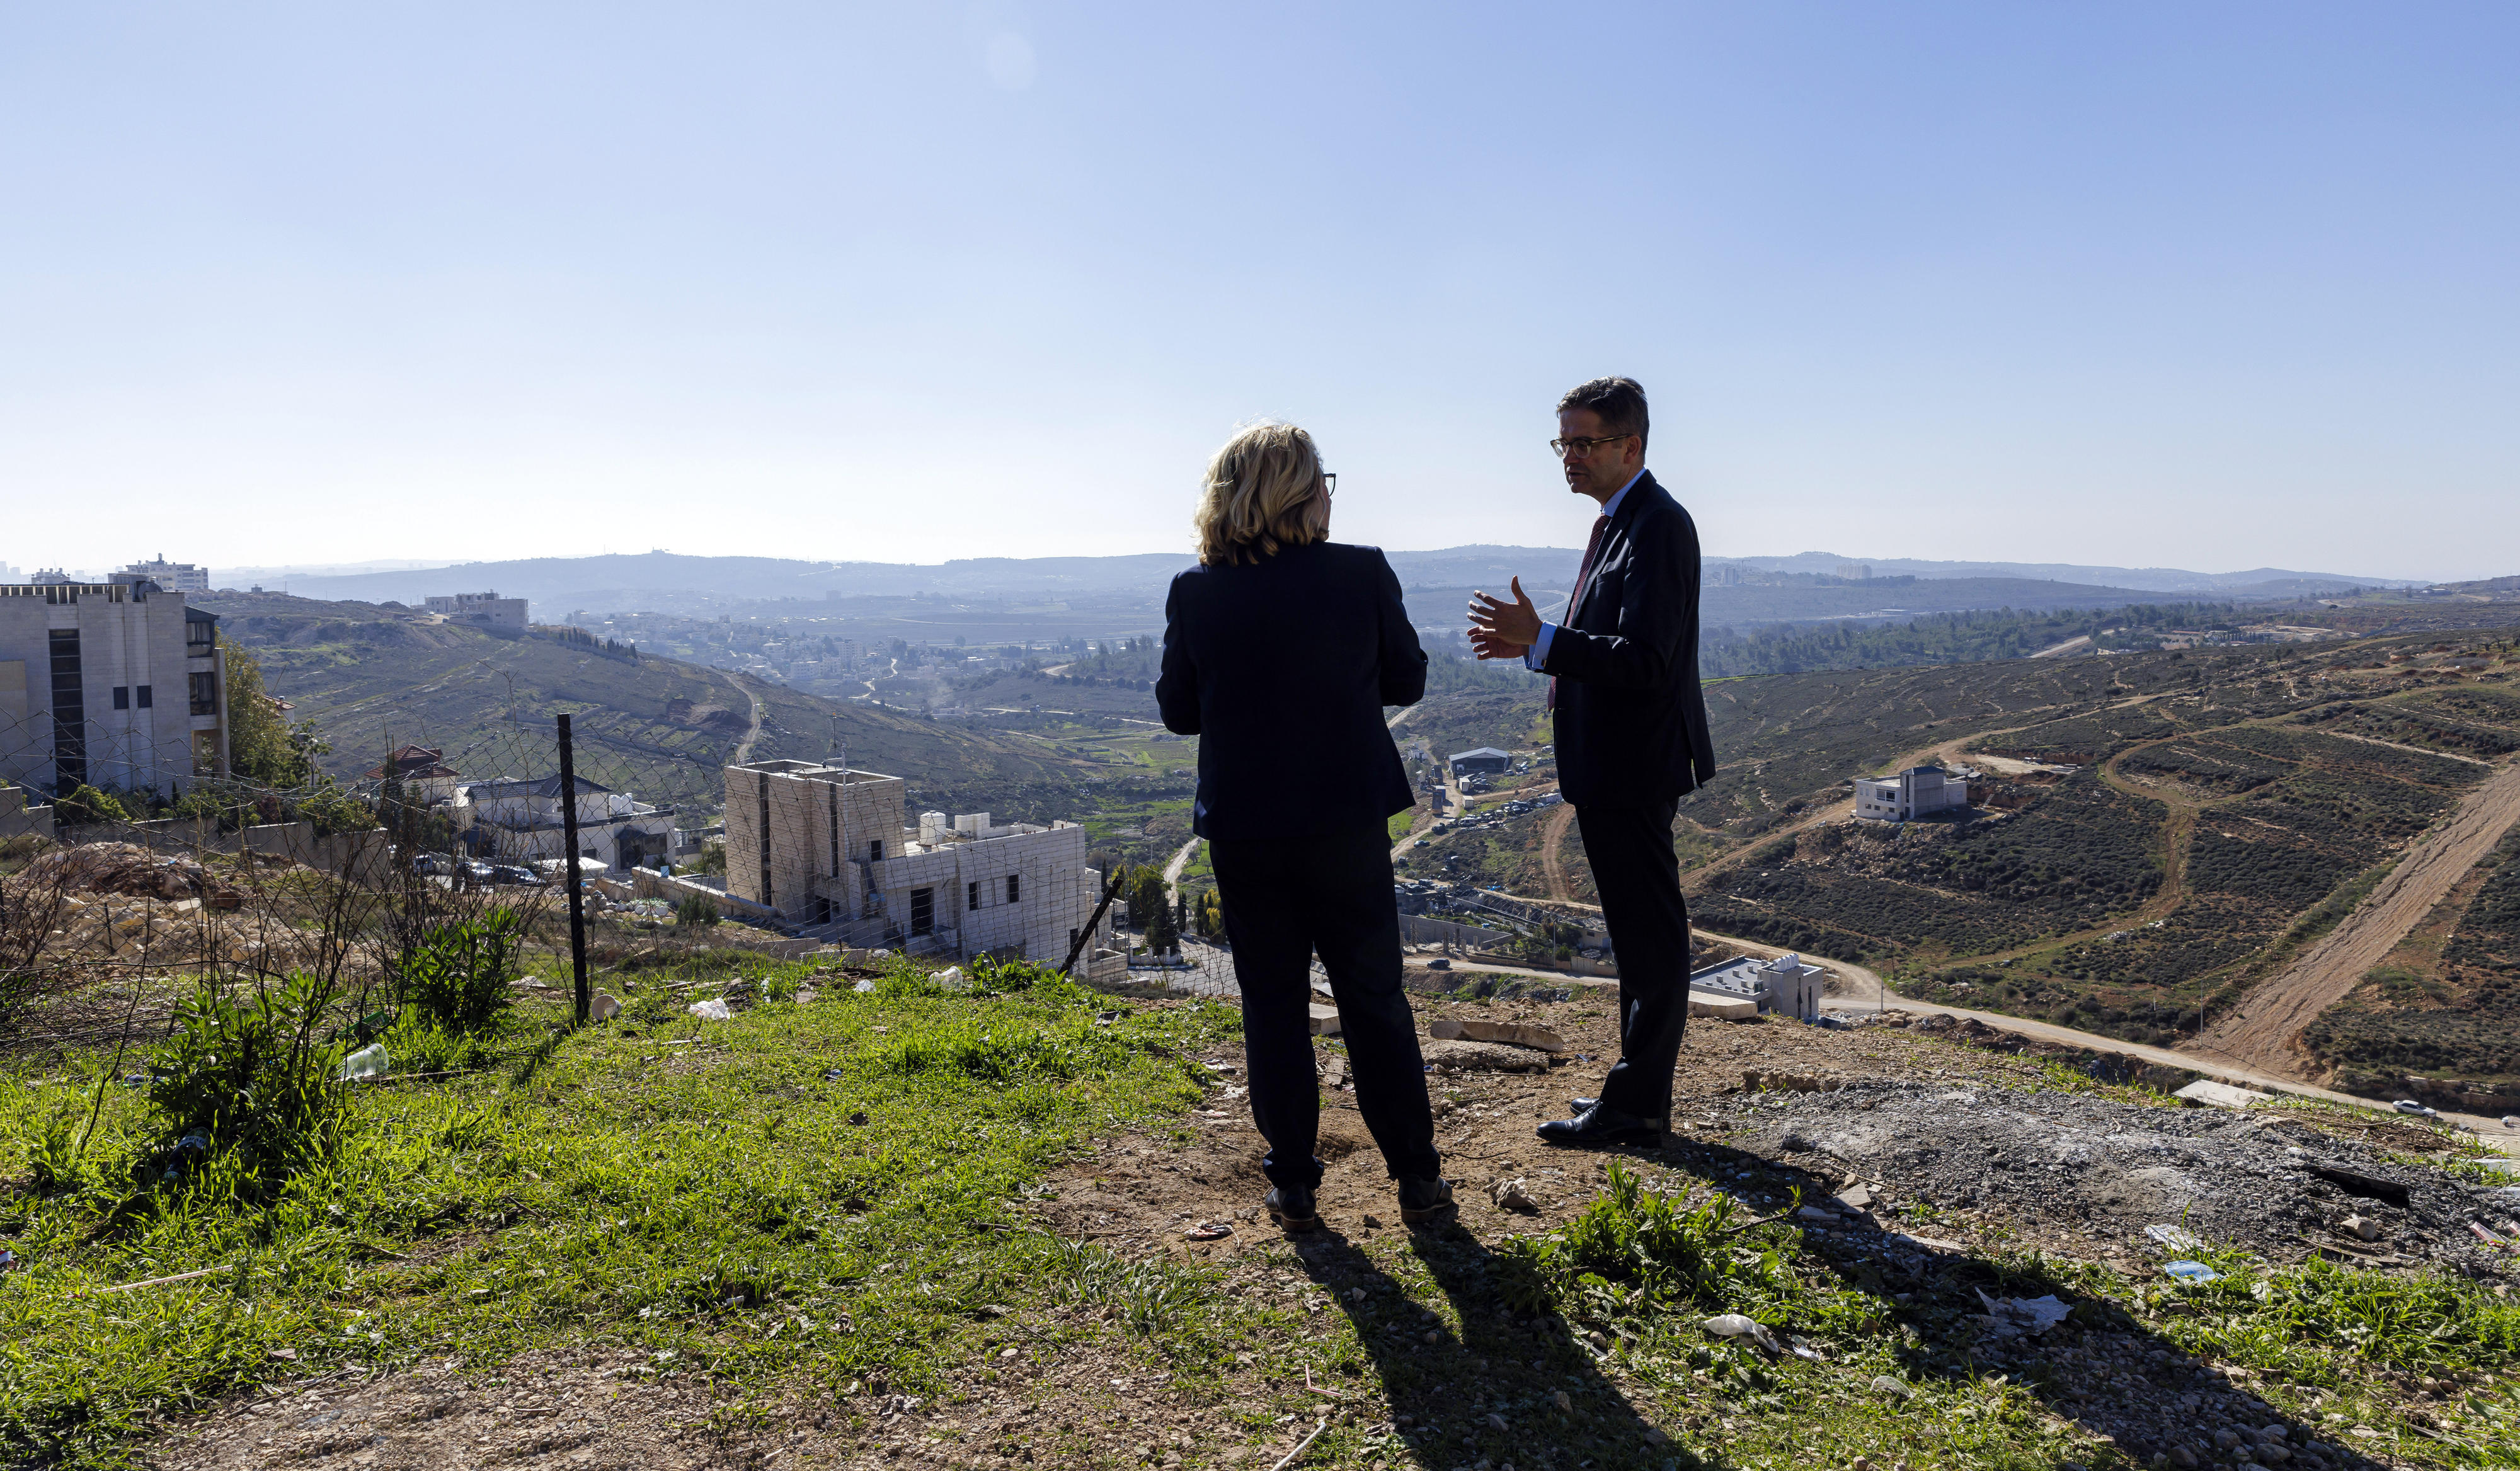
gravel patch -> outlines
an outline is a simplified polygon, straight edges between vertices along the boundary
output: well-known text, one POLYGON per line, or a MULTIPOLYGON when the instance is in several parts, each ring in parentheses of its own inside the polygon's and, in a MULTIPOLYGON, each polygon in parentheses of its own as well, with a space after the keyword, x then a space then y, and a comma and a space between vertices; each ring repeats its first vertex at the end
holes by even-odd
POLYGON ((2275 1111, 2246 1113, 2141 1106, 2083 1094, 1857 1079, 1829 1092, 1752 1092, 1728 1099, 1717 1112, 1733 1120, 1728 1143, 1817 1175, 1858 1175, 1890 1196, 2034 1223, 2046 1232, 2111 1242, 2130 1250, 2159 1252, 2144 1227, 2168 1224, 2211 1241, 2238 1244, 2272 1260, 2297 1261, 2315 1247, 2392 1265, 2428 1261, 2482 1274, 2502 1272, 2504 1264, 2481 1251, 2466 1223, 2499 1218, 2481 1192, 2428 1167, 2404 1165, 2275 1111), (2378 1223, 2378 1239, 2369 1241, 2341 1226, 2349 1215, 2378 1223))

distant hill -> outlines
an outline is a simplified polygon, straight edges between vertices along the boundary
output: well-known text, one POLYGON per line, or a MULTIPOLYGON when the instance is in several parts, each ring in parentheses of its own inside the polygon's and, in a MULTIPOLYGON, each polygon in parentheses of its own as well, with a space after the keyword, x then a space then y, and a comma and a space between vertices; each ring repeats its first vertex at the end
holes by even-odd
POLYGON ((821 760, 845 748, 851 766, 907 778, 922 802, 955 811, 983 810, 1032 822, 1073 816, 1077 785, 1088 769, 1029 742, 928 721, 885 708, 831 701, 752 678, 650 655, 629 661, 539 636, 500 637, 467 628, 410 622, 375 605, 270 594, 199 596, 194 602, 221 615, 221 636, 253 650, 273 693, 292 704, 289 719, 317 721, 335 748, 325 765, 339 778, 365 772, 395 746, 443 748, 446 762, 469 777, 540 776, 556 769, 552 736, 557 711, 573 712, 582 774, 649 800, 715 808, 722 798, 722 769, 760 719, 750 757, 821 760))
MULTIPOLYGON (((858 612, 851 600, 937 599, 965 604, 1096 603, 1097 635, 1142 630, 1158 614, 1164 586, 1192 559, 1187 553, 1098 557, 957 559, 934 564, 820 561, 757 557, 698 557, 653 552, 586 557, 544 557, 288 578, 289 592, 307 599, 418 604, 428 596, 490 589, 531 601, 536 618, 557 621, 572 610, 719 612, 793 599, 858 612)), ((1831 554, 1806 553, 1791 557, 1707 557, 1710 598, 1723 589, 1723 567, 1793 577, 1797 585, 1729 591, 1709 621, 1771 621, 1860 615, 1880 604, 1916 612, 2008 605, 2037 608, 2116 605, 2172 592, 2230 599, 2293 598, 2359 587, 2397 586, 2396 580, 2262 568, 2230 573, 2018 563, 1871 560, 1875 582, 1899 577, 1893 588, 1865 589, 1860 579, 1827 597, 1816 582, 1838 583, 1838 572, 1866 563, 1831 554), (1903 579, 1957 584, 1918 594, 1903 579)), ((1574 549, 1476 545, 1387 553, 1418 617, 1472 587, 1498 587, 1518 574, 1528 587, 1567 587, 1581 559, 1574 549)), ((915 624, 917 611, 883 603, 880 616, 915 624)))
POLYGON ((1843 568, 1868 566, 1874 578, 1903 575, 1936 579, 1996 578, 2105 585, 2153 593, 2177 593, 2246 598, 2295 597, 2355 587, 2399 587, 2419 585, 2420 580, 2296 571, 2270 567, 2216 573, 2158 567, 2138 568, 2080 564, 1993 561, 1951 561, 1872 557, 1808 551, 1788 557, 1761 556, 1707 558, 1710 564, 1729 564, 1774 571, 1838 576, 1843 568))

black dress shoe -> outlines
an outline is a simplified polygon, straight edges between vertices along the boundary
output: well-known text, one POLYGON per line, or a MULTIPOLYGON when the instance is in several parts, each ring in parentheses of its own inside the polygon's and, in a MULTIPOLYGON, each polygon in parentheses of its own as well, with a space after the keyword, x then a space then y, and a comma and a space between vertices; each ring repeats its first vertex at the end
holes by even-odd
POLYGON ((1570 1097, 1569 1101, 1570 1107, 1574 1113, 1580 1115, 1596 1107, 1599 1101, 1598 1097, 1570 1097))
POLYGON ((1284 1229, 1295 1231, 1312 1230, 1320 1226, 1315 1194, 1313 1190, 1280 1186, 1271 1189, 1264 1198, 1264 1206, 1284 1229))
POLYGON ((1659 1145, 1663 1133, 1662 1122, 1611 1110, 1598 1103, 1572 1119, 1550 1121, 1539 1126, 1537 1132, 1542 1140, 1557 1145, 1585 1146, 1627 1144, 1659 1145))
POLYGON ((1403 1223, 1416 1224, 1432 1220, 1455 1205, 1452 1183, 1439 1179, 1425 1180, 1403 1177, 1397 1181, 1403 1223))

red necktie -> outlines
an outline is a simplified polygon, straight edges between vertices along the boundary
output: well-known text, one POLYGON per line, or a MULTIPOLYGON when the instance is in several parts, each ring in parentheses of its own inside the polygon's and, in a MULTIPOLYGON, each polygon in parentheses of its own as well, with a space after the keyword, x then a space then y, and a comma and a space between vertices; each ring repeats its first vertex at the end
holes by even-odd
MULTIPOLYGON (((1610 523, 1610 517, 1605 514, 1598 517, 1593 526, 1586 551, 1573 591, 1570 595, 1560 626, 1562 630, 1572 619, 1588 587, 1598 554, 1605 532, 1610 523)), ((1557 679, 1552 675, 1544 709, 1552 712, 1556 703, 1557 679)))

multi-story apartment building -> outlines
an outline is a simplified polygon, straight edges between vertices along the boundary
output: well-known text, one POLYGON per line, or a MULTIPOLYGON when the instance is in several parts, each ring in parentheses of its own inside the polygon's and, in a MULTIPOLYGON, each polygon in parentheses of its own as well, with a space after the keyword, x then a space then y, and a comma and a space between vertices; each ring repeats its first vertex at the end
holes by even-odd
POLYGON ((170 563, 160 552, 152 562, 135 561, 111 575, 109 580, 116 582, 151 581, 162 590, 170 592, 210 592, 209 572, 206 567, 189 563, 170 563))
POLYGON ((0 584, 0 779, 44 793, 66 793, 82 783, 112 789, 180 792, 198 776, 224 776, 229 756, 224 669, 215 614, 187 606, 184 595, 138 582, 0 584))
POLYGON ((494 590, 481 593, 428 597, 425 601, 425 610, 444 616, 450 621, 521 632, 528 626, 528 601, 524 599, 502 599, 494 590))
POLYGON ((898 947, 921 953, 1061 961, 1097 908, 1102 874, 1087 867, 1087 829, 1073 823, 992 825, 986 815, 922 814, 917 827, 906 825, 906 785, 902 779, 807 762, 775 760, 726 768, 725 844, 729 893, 853 943, 898 947))

